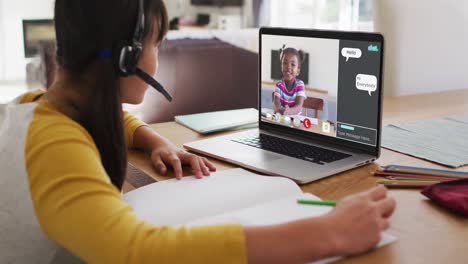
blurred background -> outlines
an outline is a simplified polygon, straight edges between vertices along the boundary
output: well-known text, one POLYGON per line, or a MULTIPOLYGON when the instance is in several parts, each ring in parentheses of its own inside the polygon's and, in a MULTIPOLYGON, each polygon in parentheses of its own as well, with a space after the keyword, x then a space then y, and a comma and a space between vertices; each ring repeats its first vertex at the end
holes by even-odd
MULTIPOLYGON (((179 28, 195 30, 206 29, 236 30, 244 28, 255 28, 263 25, 311 28, 325 28, 351 30, 372 30, 372 0, 290 0, 286 1, 272 0, 166 0, 170 15, 174 28, 179 28)), ((37 69, 41 67, 39 59, 42 44, 54 38, 53 24, 52 24, 54 0, 0 0, 0 103, 3 103, 22 93, 29 87, 39 87, 45 83, 44 69, 37 69)))
MULTIPOLYGON (((195 46, 198 53, 225 44, 251 54, 258 56, 258 40, 257 29, 261 26, 289 27, 315 29, 332 29, 356 31, 377 31, 383 33, 386 39, 385 80, 385 96, 396 96, 436 92, 446 90, 468 88, 468 74, 464 74, 468 66, 468 53, 459 50, 468 44, 468 1, 446 0, 283 0, 165 0, 169 10, 172 29, 167 38, 173 53, 177 49, 186 51, 181 59, 170 59, 171 49, 167 51, 167 61, 163 61, 164 68, 157 77, 161 79, 175 90, 178 85, 174 79, 174 72, 184 72, 185 65, 197 66, 192 60, 199 59, 193 52, 195 46), (181 40, 192 40, 190 47, 181 40), (213 43, 214 39, 222 43, 213 43)), ((50 85, 55 71, 54 60, 53 0, 0 0, 0 104, 8 101, 27 90, 50 85)), ((227 57, 225 52, 223 59, 226 70, 231 75, 239 75, 234 66, 249 63, 255 69, 255 58, 236 61, 236 56, 227 57)), ((206 55, 214 55, 210 50, 206 55)), ((252 85, 256 84, 252 78, 252 85)))

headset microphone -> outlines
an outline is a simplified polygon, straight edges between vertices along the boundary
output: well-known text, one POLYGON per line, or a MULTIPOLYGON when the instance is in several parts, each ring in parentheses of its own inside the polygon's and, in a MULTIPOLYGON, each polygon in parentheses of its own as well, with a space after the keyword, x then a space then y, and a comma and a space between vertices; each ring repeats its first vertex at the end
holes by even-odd
POLYGON ((173 99, 171 95, 165 90, 163 86, 148 74, 139 68, 137 66, 135 74, 141 79, 154 88, 162 94, 163 94, 166 99, 170 102, 172 102, 173 99))

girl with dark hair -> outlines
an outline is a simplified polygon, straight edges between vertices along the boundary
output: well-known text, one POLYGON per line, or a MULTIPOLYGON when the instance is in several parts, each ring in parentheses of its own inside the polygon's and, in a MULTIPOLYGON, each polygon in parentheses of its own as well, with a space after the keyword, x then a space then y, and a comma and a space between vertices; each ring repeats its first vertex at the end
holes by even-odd
MULTIPOLYGON (((0 232, 2 236, 0 246, 0 263, 70 263, 70 259, 60 252, 69 252, 86 262, 99 263, 301 263, 339 254, 357 254, 373 248, 379 240, 380 232, 388 227, 388 220, 395 206, 394 200, 387 198, 385 188, 377 188, 341 201, 333 212, 321 217, 306 219, 279 225, 245 228, 237 224, 191 228, 176 228, 164 226, 153 226, 138 219, 120 196, 126 168, 126 149, 130 147, 146 150, 160 173, 165 174, 170 165, 179 179, 182 175, 181 163, 190 164, 195 175, 200 178, 216 170, 209 161, 180 149, 154 132, 137 119, 122 111, 122 103, 138 104, 142 101, 147 85, 135 76, 121 77, 122 63, 122 46, 139 44, 131 42, 135 37, 135 23, 139 13, 139 2, 135 0, 57 0, 55 6, 55 20, 57 36, 57 60, 59 65, 58 78, 49 90, 28 93, 8 105, 5 121, 0 132, 0 164, 3 173, 0 179, 0 232)), ((139 68, 153 76, 156 70, 158 46, 167 32, 167 13, 162 0, 143 0, 145 21, 141 56, 135 58, 139 68)))
POLYGON ((275 113, 279 113, 285 115, 302 115, 302 107, 305 100, 307 98, 305 90, 305 85, 303 81, 297 78, 300 74, 304 56, 303 52, 294 48, 287 48, 283 47, 280 52, 282 80, 278 81, 276 85, 275 92, 273 93, 274 111, 275 113))

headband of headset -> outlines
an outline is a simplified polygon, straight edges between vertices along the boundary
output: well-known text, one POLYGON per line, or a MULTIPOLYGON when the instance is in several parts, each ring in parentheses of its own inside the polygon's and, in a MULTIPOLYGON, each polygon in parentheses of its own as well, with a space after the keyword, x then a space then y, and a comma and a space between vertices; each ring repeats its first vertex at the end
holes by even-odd
POLYGON ((130 75, 135 75, 164 95, 167 100, 171 102, 173 97, 164 89, 164 87, 151 76, 138 67, 138 62, 143 50, 143 41, 145 29, 145 25, 144 4, 143 0, 139 0, 138 14, 135 29, 132 40, 130 45, 125 45, 121 48, 117 63, 118 65, 119 75, 126 77, 130 75))

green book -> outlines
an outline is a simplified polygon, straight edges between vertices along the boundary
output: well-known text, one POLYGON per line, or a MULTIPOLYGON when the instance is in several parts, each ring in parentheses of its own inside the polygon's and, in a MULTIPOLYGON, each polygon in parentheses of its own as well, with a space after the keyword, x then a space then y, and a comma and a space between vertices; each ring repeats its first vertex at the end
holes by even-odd
POLYGON ((248 109, 243 109, 211 112, 178 116, 175 117, 175 121, 199 133, 204 134, 228 130, 250 128, 254 128, 258 126, 259 111, 253 108, 246 108, 248 109))

